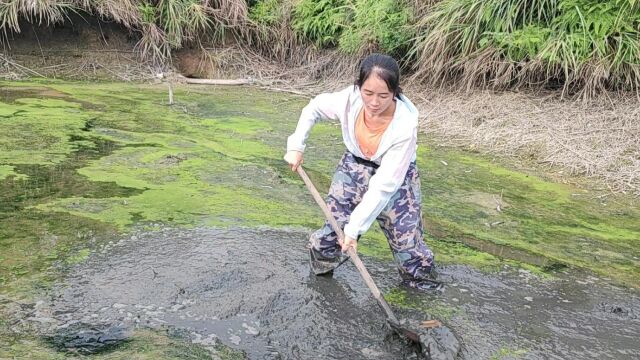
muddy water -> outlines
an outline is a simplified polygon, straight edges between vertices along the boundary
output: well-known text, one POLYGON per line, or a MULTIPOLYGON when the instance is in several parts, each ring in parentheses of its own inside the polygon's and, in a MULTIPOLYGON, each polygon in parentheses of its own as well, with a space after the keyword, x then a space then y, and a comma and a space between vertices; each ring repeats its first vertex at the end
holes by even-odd
MULTIPOLYGON (((47 313, 52 318, 50 332, 62 331, 75 323, 128 328, 144 327, 184 329, 191 341, 204 344, 222 343, 245 352, 249 359, 416 359, 416 349, 385 328, 383 315, 353 266, 349 264, 339 269, 333 279, 310 275, 304 245, 307 233, 299 231, 237 228, 224 230, 215 228, 179 229, 166 228, 155 232, 136 232, 103 249, 75 268, 48 301, 40 307, 40 317, 47 313)), ((365 257, 365 261, 383 292, 403 293, 407 306, 397 310, 400 317, 418 320, 432 318, 429 309, 440 309, 438 317, 456 332, 463 345, 459 359, 515 358, 538 359, 637 359, 640 355, 637 335, 640 331, 640 301, 636 294, 608 285, 606 280, 586 277, 582 280, 540 280, 527 272, 508 269, 493 275, 484 274, 463 266, 450 266, 440 269, 439 275, 448 285, 443 293, 425 294, 397 288, 398 277, 392 264, 365 257)))
POLYGON ((181 230, 167 229, 159 232, 141 233, 127 238, 75 269, 49 306, 62 329, 75 322, 119 326, 171 326, 187 329, 193 341, 205 342, 217 339, 232 347, 244 350, 250 358, 300 358, 304 359, 361 358, 404 358, 413 350, 402 341, 386 330, 383 317, 352 269, 338 272, 335 279, 310 277, 304 245, 305 233, 289 231, 235 229, 231 230, 209 229, 181 230))

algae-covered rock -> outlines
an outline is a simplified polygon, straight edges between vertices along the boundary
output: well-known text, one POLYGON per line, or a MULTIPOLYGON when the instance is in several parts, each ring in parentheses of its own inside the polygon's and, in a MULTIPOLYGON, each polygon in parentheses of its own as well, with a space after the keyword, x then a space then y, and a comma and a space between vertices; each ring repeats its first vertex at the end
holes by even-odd
POLYGON ((433 320, 420 322, 413 319, 403 319, 400 323, 401 327, 418 334, 419 338, 420 353, 424 359, 431 360, 451 360, 456 359, 460 349, 460 343, 455 334, 446 326, 437 320, 433 320))
POLYGON ((120 325, 101 325, 78 323, 64 328, 59 328, 55 335, 49 336, 47 340, 59 350, 78 353, 85 355, 91 354, 95 354, 113 349, 116 346, 128 341, 132 333, 129 329, 120 325))

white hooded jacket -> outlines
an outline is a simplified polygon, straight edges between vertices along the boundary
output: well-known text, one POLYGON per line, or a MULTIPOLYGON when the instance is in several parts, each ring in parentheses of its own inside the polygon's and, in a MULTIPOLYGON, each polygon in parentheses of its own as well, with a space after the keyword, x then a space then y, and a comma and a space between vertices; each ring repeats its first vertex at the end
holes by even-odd
MULTIPOLYGON (((368 230, 372 223, 384 208, 392 196, 403 183, 410 163, 416 160, 418 115, 418 111, 411 101, 401 94, 396 100, 396 108, 391 122, 383 134, 376 152, 369 160, 374 162, 380 166, 370 180, 369 186, 360 203, 354 209, 344 230, 345 235, 355 239, 368 230)), ((339 120, 341 125, 343 140, 349 152, 360 158, 367 159, 361 151, 355 136, 355 123, 358 115, 364 105, 359 89, 353 85, 337 92, 320 94, 310 101, 308 105, 303 108, 295 132, 287 139, 287 151, 295 150, 303 152, 305 148, 307 139, 313 125, 320 119, 339 120)))

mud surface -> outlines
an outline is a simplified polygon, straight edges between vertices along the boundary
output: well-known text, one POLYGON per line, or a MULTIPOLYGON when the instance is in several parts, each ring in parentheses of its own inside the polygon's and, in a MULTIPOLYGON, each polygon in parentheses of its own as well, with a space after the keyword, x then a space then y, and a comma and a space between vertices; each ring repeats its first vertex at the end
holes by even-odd
MULTIPOLYGON (((349 263, 337 270, 333 278, 315 277, 309 271, 305 246, 307 235, 304 231, 238 228, 225 230, 214 228, 178 229, 165 228, 154 232, 137 232, 93 254, 85 263, 77 265, 30 321, 49 324, 49 333, 53 335, 79 323, 101 328, 110 327, 117 329, 142 327, 183 329, 193 343, 220 343, 243 350, 249 359, 416 359, 416 349, 386 328, 383 315, 353 266, 349 263)), ((640 330, 640 301, 636 294, 607 284, 607 280, 588 277, 583 280, 541 280, 524 271, 505 270, 489 276, 464 266, 448 266, 439 270, 439 277, 448 284, 443 293, 426 294, 398 288, 399 279, 393 264, 365 257, 365 262, 384 293, 402 294, 404 306, 395 309, 400 317, 415 320, 439 318, 455 331, 463 344, 460 359, 497 358, 557 359, 634 359, 640 356, 637 334, 640 330)))

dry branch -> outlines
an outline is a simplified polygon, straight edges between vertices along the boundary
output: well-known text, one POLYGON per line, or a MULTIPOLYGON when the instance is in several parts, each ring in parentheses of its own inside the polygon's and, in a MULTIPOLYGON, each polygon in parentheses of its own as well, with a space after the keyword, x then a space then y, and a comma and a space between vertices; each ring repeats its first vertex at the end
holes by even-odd
POLYGON ((207 79, 185 78, 185 82, 189 84, 214 85, 244 85, 253 84, 256 82, 252 79, 207 79))

